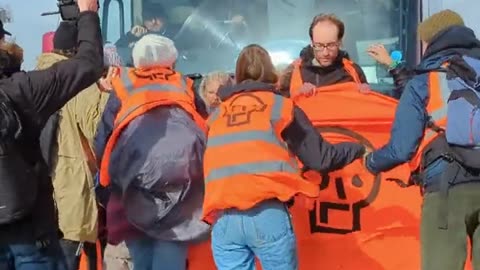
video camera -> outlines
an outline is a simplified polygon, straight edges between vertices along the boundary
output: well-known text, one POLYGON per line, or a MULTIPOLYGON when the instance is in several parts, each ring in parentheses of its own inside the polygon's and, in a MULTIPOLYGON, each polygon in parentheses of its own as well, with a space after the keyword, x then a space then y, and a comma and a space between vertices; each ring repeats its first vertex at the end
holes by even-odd
MULTIPOLYGON (((78 18, 79 14, 79 9, 76 0, 57 0, 57 5, 59 9, 59 11, 55 12, 49 12, 43 13, 40 15, 45 16, 59 14, 64 21, 74 21, 78 18)), ((99 5, 99 1, 97 1, 98 6, 99 5)))
POLYGON ((58 3, 57 3, 62 20, 67 21, 77 20, 79 13, 79 9, 77 4, 75 0, 58 0, 58 3))

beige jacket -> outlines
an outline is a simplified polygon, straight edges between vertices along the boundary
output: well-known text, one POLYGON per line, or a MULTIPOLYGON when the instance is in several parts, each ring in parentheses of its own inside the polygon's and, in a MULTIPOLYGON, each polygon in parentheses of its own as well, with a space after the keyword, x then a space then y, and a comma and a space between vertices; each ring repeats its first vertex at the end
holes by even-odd
MULTIPOLYGON (((66 240, 79 241, 95 242, 97 238, 97 217, 98 213, 94 188, 94 180, 95 162, 88 152, 91 147, 97 126, 109 95, 101 92, 95 84, 81 92, 64 106, 60 111, 60 116, 57 140, 58 150, 57 155, 53 154, 52 178, 54 189, 54 195, 59 215, 59 225, 66 240)), ((38 58, 37 69, 44 69, 66 58, 58 54, 46 53, 38 58)))

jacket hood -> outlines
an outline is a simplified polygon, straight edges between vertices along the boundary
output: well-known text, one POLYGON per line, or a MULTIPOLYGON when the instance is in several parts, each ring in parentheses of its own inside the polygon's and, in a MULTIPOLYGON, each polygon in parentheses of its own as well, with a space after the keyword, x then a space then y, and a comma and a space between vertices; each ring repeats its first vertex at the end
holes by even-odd
POLYGON ((38 70, 42 70, 50 67, 54 64, 63 60, 67 60, 68 58, 64 56, 54 53, 42 53, 37 59, 37 64, 36 69, 38 70))
POLYGON ((261 82, 251 81, 246 81, 232 86, 228 86, 220 87, 218 91, 218 95, 221 101, 224 101, 236 94, 242 92, 250 92, 254 91, 263 90, 275 92, 276 90, 275 86, 273 85, 261 82))
POLYGON ((473 30, 467 27, 461 26, 453 26, 439 33, 434 37, 426 50, 421 62, 417 68, 421 70, 430 70, 439 68, 445 61, 456 55, 469 55, 475 58, 480 58, 480 42, 476 37, 473 30))

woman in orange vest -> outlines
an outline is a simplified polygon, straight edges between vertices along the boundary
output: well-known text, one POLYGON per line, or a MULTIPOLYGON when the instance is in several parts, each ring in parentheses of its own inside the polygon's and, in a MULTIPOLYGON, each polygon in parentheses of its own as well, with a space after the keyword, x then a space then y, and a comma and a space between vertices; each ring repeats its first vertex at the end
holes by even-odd
POLYGON ((206 192, 203 209, 203 219, 213 225, 212 238, 212 249, 217 268, 221 270, 232 269, 254 269, 254 257, 258 256, 264 270, 275 269, 297 269, 296 241, 286 203, 298 194, 313 198, 319 196, 319 186, 303 179, 297 165, 296 157, 304 164, 305 170, 310 169, 325 173, 339 169, 359 158, 366 152, 364 146, 354 143, 330 144, 322 138, 312 125, 303 111, 294 105, 292 101, 280 95, 275 88, 278 79, 271 60, 266 50, 257 45, 249 45, 241 52, 236 65, 236 86, 220 88, 218 93, 222 103, 210 116, 208 120, 209 127, 207 149, 204 158, 204 171, 206 186, 206 192))
POLYGON ((202 170, 206 136, 206 126, 204 118, 198 113, 195 103, 197 99, 192 87, 192 82, 173 68, 178 54, 172 40, 161 36, 151 34, 145 36, 134 45, 132 57, 136 68, 122 68, 118 76, 112 80, 113 89, 99 129, 95 148, 101 160, 99 181, 103 187, 111 186, 111 195, 107 204, 107 223, 108 239, 110 244, 119 244, 124 241, 130 253, 134 269, 151 270, 157 269, 168 270, 179 270, 186 269, 187 252, 189 242, 208 238, 210 227, 201 220, 204 187, 202 170))

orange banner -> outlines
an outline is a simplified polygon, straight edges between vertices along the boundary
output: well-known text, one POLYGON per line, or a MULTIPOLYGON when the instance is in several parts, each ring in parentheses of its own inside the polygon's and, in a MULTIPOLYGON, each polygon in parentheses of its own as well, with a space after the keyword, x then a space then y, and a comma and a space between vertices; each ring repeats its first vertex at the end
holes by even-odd
MULTIPOLYGON (((347 270, 409 270, 420 269, 420 256, 419 233, 421 198, 419 188, 414 186, 405 188, 409 177, 409 170, 406 165, 377 176, 370 175, 358 161, 341 170, 322 177, 313 173, 308 176, 313 181, 318 181, 321 193, 312 210, 308 210, 297 203, 291 209, 298 245, 300 269, 347 270)), ((382 95, 371 92, 363 93, 352 87, 352 89, 327 89, 318 93, 313 97, 297 99, 297 103, 306 113, 325 138, 332 143, 350 141, 360 142, 374 149, 383 146, 389 139, 397 101, 382 95)), ((190 270, 216 270, 208 242, 191 248, 189 260, 190 270)))

